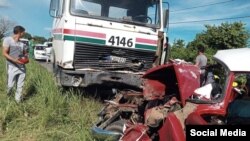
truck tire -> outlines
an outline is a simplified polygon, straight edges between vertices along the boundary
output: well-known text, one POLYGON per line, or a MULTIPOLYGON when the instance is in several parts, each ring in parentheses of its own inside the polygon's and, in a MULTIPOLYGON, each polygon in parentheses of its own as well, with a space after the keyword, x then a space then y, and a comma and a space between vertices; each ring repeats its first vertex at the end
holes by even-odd
POLYGON ((51 51, 50 61, 51 60, 52 65, 52 69, 56 82, 57 86, 61 86, 60 87, 62 86, 60 80, 59 79, 60 75, 59 77, 60 73, 59 75, 60 69, 56 63, 56 58, 55 53, 53 48, 51 51))
POLYGON ((55 60, 55 53, 53 49, 51 51, 50 61, 51 59, 53 73, 56 75, 58 68, 58 67, 55 60))
POLYGON ((105 128, 105 130, 116 132, 121 134, 122 136, 123 132, 123 128, 125 123, 125 120, 120 120, 116 121, 112 123, 105 128))

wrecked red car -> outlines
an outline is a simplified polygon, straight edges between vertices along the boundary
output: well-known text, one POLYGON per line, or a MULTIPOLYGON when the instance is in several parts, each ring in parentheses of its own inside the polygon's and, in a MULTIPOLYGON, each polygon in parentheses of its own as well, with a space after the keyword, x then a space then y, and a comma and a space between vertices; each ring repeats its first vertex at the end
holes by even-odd
POLYGON ((235 49, 218 51, 214 56, 215 63, 206 68, 207 72, 206 83, 200 88, 199 69, 193 65, 182 61, 170 61, 167 64, 150 69, 143 77, 144 81, 142 91, 138 91, 128 90, 117 93, 114 99, 106 101, 106 104, 99 114, 100 120, 92 129, 93 135, 98 139, 102 139, 129 141, 133 140, 142 141, 186 141, 185 129, 185 125, 214 125, 237 124, 243 124, 250 123, 250 113, 248 110, 250 107, 249 95, 250 75, 250 48, 245 48, 241 49, 235 49))

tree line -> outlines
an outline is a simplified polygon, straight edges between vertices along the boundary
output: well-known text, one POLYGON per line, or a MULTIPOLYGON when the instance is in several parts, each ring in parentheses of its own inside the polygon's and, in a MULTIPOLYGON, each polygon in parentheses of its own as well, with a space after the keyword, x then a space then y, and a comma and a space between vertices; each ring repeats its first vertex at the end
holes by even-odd
POLYGON ((205 53, 208 58, 208 62, 211 63, 212 59, 211 59, 213 55, 217 52, 217 50, 229 49, 238 48, 243 48, 249 46, 249 40, 250 36, 249 32, 245 26, 247 25, 245 23, 239 22, 230 23, 226 22, 227 23, 221 23, 221 24, 217 26, 213 25, 205 25, 205 30, 200 33, 197 34, 194 40, 186 44, 184 40, 180 39, 174 40, 174 42, 172 46, 171 47, 171 52, 170 57, 173 58, 177 58, 182 59, 189 62, 194 62, 194 60, 197 55, 197 47, 201 45, 205 47, 205 53))
MULTIPOLYGON (((13 29, 16 24, 15 22, 3 17, 0 17, 0 40, 1 40, 5 37, 11 34, 12 34, 13 29)), ((29 39, 33 38, 34 39, 34 43, 38 43, 37 44, 46 42, 47 41, 51 40, 51 38, 47 39, 45 37, 34 35, 33 37, 30 33, 26 32, 23 38, 31 40, 29 39)))

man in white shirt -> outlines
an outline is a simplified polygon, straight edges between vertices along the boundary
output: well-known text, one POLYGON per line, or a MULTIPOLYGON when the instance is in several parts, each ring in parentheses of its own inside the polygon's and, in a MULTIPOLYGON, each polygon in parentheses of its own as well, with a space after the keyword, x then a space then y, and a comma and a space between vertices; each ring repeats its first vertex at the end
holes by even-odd
POLYGON ((13 31, 14 35, 9 37, 4 38, 3 43, 3 55, 6 59, 7 63, 7 94, 10 94, 10 92, 12 89, 15 83, 17 83, 16 93, 15 94, 15 99, 17 103, 21 102, 22 98, 22 89, 23 87, 26 74, 25 62, 24 62, 21 60, 20 59, 26 56, 27 57, 28 55, 25 46, 20 40, 21 37, 23 37, 25 30, 26 29, 21 26, 16 26, 13 31))

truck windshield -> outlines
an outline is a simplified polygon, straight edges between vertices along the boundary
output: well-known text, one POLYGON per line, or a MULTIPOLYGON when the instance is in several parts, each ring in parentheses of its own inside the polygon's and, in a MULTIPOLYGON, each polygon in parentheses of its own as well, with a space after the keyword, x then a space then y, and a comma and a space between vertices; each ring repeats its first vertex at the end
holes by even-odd
POLYGON ((160 5, 159 0, 71 0, 71 6, 70 10, 71 14, 79 16, 95 18, 103 19, 111 21, 121 22, 131 24, 135 24, 144 26, 157 27, 155 28, 160 27, 160 5))

